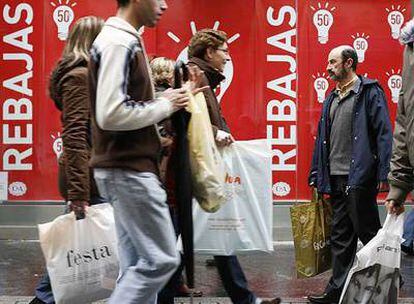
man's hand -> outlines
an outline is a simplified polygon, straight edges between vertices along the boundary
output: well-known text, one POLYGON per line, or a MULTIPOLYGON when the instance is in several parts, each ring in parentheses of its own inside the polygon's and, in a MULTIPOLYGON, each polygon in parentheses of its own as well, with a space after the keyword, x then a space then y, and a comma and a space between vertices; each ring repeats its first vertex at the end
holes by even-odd
POLYGON ((68 205, 71 212, 72 210, 75 214, 77 219, 81 219, 85 218, 85 207, 90 205, 89 204, 88 201, 79 200, 75 200, 73 201, 69 201, 68 205))
POLYGON ((231 134, 221 130, 218 130, 216 136, 215 141, 216 139, 217 146, 221 147, 228 146, 235 141, 235 140, 231 134))
POLYGON ((185 83, 183 87, 185 88, 194 95, 207 89, 209 89, 209 86, 207 86, 201 87, 201 83, 203 79, 204 73, 199 67, 195 66, 190 66, 188 67, 189 73, 189 81, 185 83))
POLYGON ((404 205, 400 203, 398 203, 394 200, 388 200, 387 202, 386 200, 385 206, 390 214, 394 214, 398 215, 405 211, 404 205))
POLYGON ((388 192, 390 188, 389 189, 389 185, 388 182, 380 182, 378 185, 378 192, 388 192))
POLYGON ((188 106, 189 101, 190 97, 188 92, 186 88, 181 88, 179 89, 168 89, 159 95, 159 96, 167 99, 172 103, 174 112, 179 110, 188 106))

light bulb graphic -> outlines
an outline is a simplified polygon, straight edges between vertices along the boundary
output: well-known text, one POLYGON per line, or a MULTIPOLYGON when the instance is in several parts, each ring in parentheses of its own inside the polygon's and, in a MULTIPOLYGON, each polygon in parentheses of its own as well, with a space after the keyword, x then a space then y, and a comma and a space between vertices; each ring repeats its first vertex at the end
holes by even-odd
POLYGON ((58 33, 58 38, 63 41, 67 39, 69 31, 69 28, 74 19, 75 15, 73 9, 70 7, 75 7, 76 3, 71 4, 71 6, 68 6, 70 0, 65 0, 66 4, 62 4, 62 0, 59 0, 59 5, 54 4, 56 3, 51 2, 51 5, 55 7, 53 14, 53 19, 57 27, 58 33))
POLYGON ((405 19, 403 13, 407 10, 405 9, 401 9, 401 6, 396 7, 392 5, 391 9, 386 9, 387 13, 388 11, 388 16, 387 20, 391 30, 391 35, 393 39, 398 39, 400 34, 401 28, 403 24, 405 19))
MULTIPOLYGON (((226 92, 229 88, 232 82, 234 74, 234 68, 233 61, 231 60, 226 63, 223 72, 225 79, 218 88, 216 93, 218 102, 222 102, 221 101, 226 92)), ((180 60, 186 63, 188 62, 188 47, 186 46, 180 53, 177 58, 177 60, 180 60)), ((171 39, 177 43, 181 43, 181 39, 171 32, 166 33, 171 39)), ((231 44, 240 37, 240 34, 236 34, 229 38, 227 42, 229 45, 231 44)), ((194 21, 190 21, 190 26, 193 36, 197 31, 196 26, 194 21)), ((217 30, 221 22, 216 21, 213 27, 213 29, 217 30)))
POLYGON ((365 61, 365 54, 368 48, 368 42, 369 36, 367 36, 363 32, 361 36, 358 32, 356 36, 352 35, 353 40, 354 38, 353 46, 357 53, 358 58, 358 62, 361 63, 365 61))
POLYGON ((54 140, 53 143, 52 147, 55 154, 57 158, 58 159, 59 159, 63 151, 63 141, 60 133, 58 131, 57 136, 56 136, 52 134, 51 137, 54 140))
POLYGON ((319 9, 314 8, 316 7, 311 6, 311 9, 316 12, 313 15, 313 23, 316 28, 318 32, 318 40, 321 44, 325 44, 328 42, 329 38, 329 31, 334 22, 334 18, 331 12, 335 10, 336 8, 334 7, 329 10, 328 11, 329 3, 326 3, 324 9, 320 3, 318 3, 318 7, 319 9))
POLYGON ((317 76, 313 75, 312 76, 314 79, 314 88, 317 94, 317 99, 319 103, 323 103, 325 99, 326 95, 326 91, 328 90, 329 84, 328 79, 327 81, 326 74, 324 73, 322 74, 318 73, 317 76))
POLYGON ((397 73, 393 68, 390 74, 387 71, 386 75, 389 77, 387 83, 390 90, 393 103, 398 103, 398 101, 400 93, 402 86, 402 76, 400 75, 401 71, 402 70, 398 70, 397 73))

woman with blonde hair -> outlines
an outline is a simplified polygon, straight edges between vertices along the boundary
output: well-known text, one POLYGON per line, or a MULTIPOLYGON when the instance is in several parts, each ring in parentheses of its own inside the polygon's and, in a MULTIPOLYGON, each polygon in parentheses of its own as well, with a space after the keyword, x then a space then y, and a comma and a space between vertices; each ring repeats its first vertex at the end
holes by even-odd
MULTIPOLYGON (((90 157, 91 146, 90 123, 90 107, 88 83, 88 73, 89 51, 94 40, 103 27, 104 22, 100 17, 88 16, 79 19, 71 30, 61 58, 52 72, 49 87, 50 96, 61 113, 61 118, 63 130, 62 135, 64 152, 59 159, 59 191, 67 203, 69 211, 74 211, 78 219, 84 218, 85 206, 102 202, 90 173, 88 164, 90 157)), ((36 288, 36 296, 29 304, 55 303, 48 274, 46 274, 36 288)))
MULTIPOLYGON (((169 207, 177 238, 180 233, 178 225, 178 215, 177 204, 174 191, 175 187, 175 172, 177 169, 175 157, 175 132, 169 117, 158 124, 161 137, 161 143, 163 147, 162 152, 162 156, 160 164, 160 176, 165 186, 167 194, 167 200, 169 207)), ((156 94, 158 94, 172 87, 174 80, 174 69, 175 61, 165 57, 157 57, 150 61, 151 72, 156 94)), ((191 291, 185 282, 182 273, 184 265, 182 256, 180 264, 176 271, 162 290, 158 293, 157 304, 174 304, 174 297, 191 297, 191 291)), ((193 297, 202 297, 203 293, 198 290, 192 290, 193 297)))

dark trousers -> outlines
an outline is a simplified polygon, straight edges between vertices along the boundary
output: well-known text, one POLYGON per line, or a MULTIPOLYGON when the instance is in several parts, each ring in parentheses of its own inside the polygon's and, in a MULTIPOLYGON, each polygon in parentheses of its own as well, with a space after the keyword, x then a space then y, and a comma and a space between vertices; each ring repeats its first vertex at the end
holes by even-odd
POLYGON ((377 186, 375 180, 370 184, 356 188, 351 188, 347 192, 348 176, 331 176, 331 190, 332 188, 331 200, 333 215, 331 237, 332 264, 333 272, 332 276, 326 288, 326 292, 332 293, 339 297, 344 286, 349 271, 353 264, 356 252, 358 239, 365 245, 375 236, 381 227, 376 199, 377 193, 377 186))
POLYGON ((216 260, 217 267, 221 280, 228 295, 231 299, 232 303, 239 304, 254 304, 256 300, 256 296, 249 290, 247 280, 244 274, 237 257, 233 255, 234 256, 214 256, 215 262, 216 260))

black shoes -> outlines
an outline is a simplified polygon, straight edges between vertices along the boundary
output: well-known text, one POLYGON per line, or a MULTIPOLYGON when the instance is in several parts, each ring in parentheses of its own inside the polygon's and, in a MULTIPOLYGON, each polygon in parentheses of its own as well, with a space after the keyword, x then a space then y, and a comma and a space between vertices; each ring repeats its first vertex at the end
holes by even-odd
POLYGON ((330 293, 324 293, 320 295, 314 295, 308 296, 308 300, 312 303, 327 304, 336 304, 339 302, 340 298, 341 297, 336 294, 330 293))
POLYGON ((36 297, 28 304, 47 304, 36 297))
POLYGON ((215 259, 206 259, 205 262, 205 266, 210 267, 217 267, 217 263, 216 263, 215 259))
POLYGON ((279 298, 273 298, 275 299, 268 300, 264 300, 260 303, 263 304, 279 304, 281 303, 281 299, 279 298))
POLYGON ((414 252, 413 247, 405 246, 406 245, 401 245, 401 251, 402 251, 408 255, 413 256, 414 256, 414 252))

